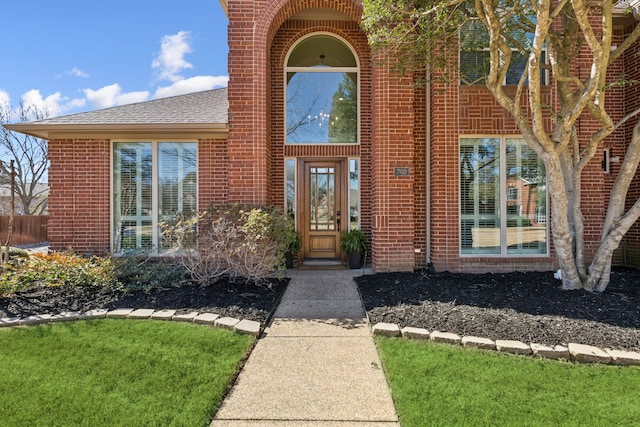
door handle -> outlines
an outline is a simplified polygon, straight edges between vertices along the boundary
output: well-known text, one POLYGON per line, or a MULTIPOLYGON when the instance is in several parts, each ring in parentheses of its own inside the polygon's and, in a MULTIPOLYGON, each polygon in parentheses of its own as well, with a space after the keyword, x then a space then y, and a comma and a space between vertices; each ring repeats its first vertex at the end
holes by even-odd
POLYGON ((341 230, 341 220, 339 217, 336 221, 337 222, 337 226, 339 233, 341 230))

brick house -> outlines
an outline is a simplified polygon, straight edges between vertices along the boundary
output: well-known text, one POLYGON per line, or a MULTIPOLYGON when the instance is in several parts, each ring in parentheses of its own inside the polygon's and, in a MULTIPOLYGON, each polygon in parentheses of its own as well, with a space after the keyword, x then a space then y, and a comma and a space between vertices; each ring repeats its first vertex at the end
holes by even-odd
MULTIPOLYGON (((293 214, 304 245, 298 259, 340 259, 339 232, 358 226, 369 236, 369 260, 375 272, 411 270, 431 265, 437 270, 470 272, 556 269, 556 260, 550 237, 544 169, 527 147, 509 113, 499 107, 485 87, 455 80, 418 87, 410 76, 401 76, 375 60, 360 24, 362 6, 358 0, 219 0, 229 19, 228 88, 14 125, 9 128, 49 140, 50 163, 49 238, 52 250, 71 248, 79 252, 114 252, 140 247, 161 253, 166 250, 156 224, 175 211, 190 212, 206 209, 211 203, 238 202, 279 206, 293 214)), ((599 240, 598 229, 604 218, 605 196, 615 176, 594 162, 584 173, 585 223, 593 226, 586 233, 588 250, 599 240)), ((626 237, 615 263, 640 264, 640 227, 636 226, 626 237)), ((619 117, 638 107, 637 87, 614 89, 610 102, 619 117)), ((610 158, 622 156, 631 131, 630 127, 617 132, 604 144, 610 158)), ((637 76, 640 70, 635 48, 613 69, 637 76)), ((620 17, 620 35, 636 24, 631 18, 620 17)), ((553 85, 547 85, 545 95, 550 105, 556 97, 553 85)), ((631 193, 636 200, 640 194, 638 179, 631 193)), ((605 166, 615 171, 617 164, 609 161, 605 166)))

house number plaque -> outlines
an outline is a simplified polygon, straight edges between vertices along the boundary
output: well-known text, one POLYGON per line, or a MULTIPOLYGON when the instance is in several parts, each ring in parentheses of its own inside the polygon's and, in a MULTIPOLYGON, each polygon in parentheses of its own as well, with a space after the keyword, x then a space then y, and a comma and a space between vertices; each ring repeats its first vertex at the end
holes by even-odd
POLYGON ((410 168, 406 167, 397 167, 395 168, 394 169, 394 176, 409 176, 410 174, 410 168))

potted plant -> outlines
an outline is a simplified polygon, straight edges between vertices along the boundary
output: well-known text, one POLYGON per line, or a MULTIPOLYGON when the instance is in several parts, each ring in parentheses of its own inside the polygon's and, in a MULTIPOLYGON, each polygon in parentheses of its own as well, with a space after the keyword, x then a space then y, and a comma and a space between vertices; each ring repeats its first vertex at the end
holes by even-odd
POLYGON ((296 253, 300 251, 301 245, 300 237, 298 233, 292 225, 289 229, 287 235, 287 251, 285 252, 285 256, 286 268, 294 268, 294 257, 296 253))
POLYGON ((349 268, 354 269, 360 268, 362 256, 366 249, 366 236, 360 229, 352 229, 352 230, 346 231, 342 233, 341 244, 340 242, 341 248, 346 255, 349 263, 349 268))

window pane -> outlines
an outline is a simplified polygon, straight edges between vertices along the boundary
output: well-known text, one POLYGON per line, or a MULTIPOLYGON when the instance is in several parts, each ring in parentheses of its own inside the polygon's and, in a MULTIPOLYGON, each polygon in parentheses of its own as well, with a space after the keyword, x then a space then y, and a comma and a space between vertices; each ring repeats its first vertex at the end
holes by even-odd
POLYGON ((460 54, 460 80, 462 85, 485 85, 485 78, 489 72, 489 64, 490 56, 488 51, 462 51, 460 54))
POLYGON ((287 72, 287 143, 307 143, 314 144, 337 143, 357 143, 357 131, 358 127, 357 110, 358 101, 357 73, 331 72, 329 68, 326 72, 287 72))
MULTIPOLYGON (((158 221, 161 222, 175 218, 177 214, 187 217, 194 215, 197 211, 197 152, 195 143, 158 143, 158 221)), ((176 244, 162 236, 159 246, 160 250, 172 248, 176 244)))
POLYGON ((115 143, 114 148, 114 248, 116 252, 132 249, 151 249, 152 243, 152 143, 115 143))
POLYGON ((296 163, 295 159, 286 159, 286 179, 285 187, 286 195, 286 204, 285 208, 288 217, 295 220, 295 183, 296 163))
MULTIPOLYGON (((511 61, 509 65, 507 72, 505 84, 508 85, 517 85, 520 79, 524 73, 526 69, 527 65, 527 57, 521 53, 517 52, 513 52, 511 57, 511 61)), ((526 81, 528 85, 528 78, 526 81)))
POLYGON ((460 165, 461 241, 461 253, 466 254, 500 254, 500 209, 499 154, 500 140, 496 138, 469 138, 461 140, 460 155, 460 165))
MULTIPOLYGON (((460 30, 460 61, 459 65, 460 79, 460 85, 483 85, 490 69, 489 38, 488 32, 481 22, 472 20, 465 23, 460 30)), ((507 42, 512 51, 511 58, 504 81, 504 85, 517 85, 527 66, 528 53, 533 39, 533 34, 520 31, 512 31, 511 40, 507 42)), ((541 54, 541 85, 547 84, 546 72, 543 66, 546 60, 546 54, 543 50, 541 54)), ((529 84, 527 79, 524 84, 529 84)))
POLYGON ((545 254, 547 250, 546 204, 546 176, 544 165, 533 150, 529 148, 523 139, 506 139, 506 171, 507 199, 506 203, 507 223, 507 254, 545 254))
POLYGON ((349 159, 349 195, 350 213, 349 224, 351 230, 360 228, 359 219, 360 221, 360 199, 359 168, 359 159, 349 159))
POLYGON ((342 41, 330 35, 322 34, 308 37, 297 45, 290 55, 287 64, 288 67, 311 67, 320 65, 334 67, 357 67, 357 63, 353 53, 349 47, 342 41))

